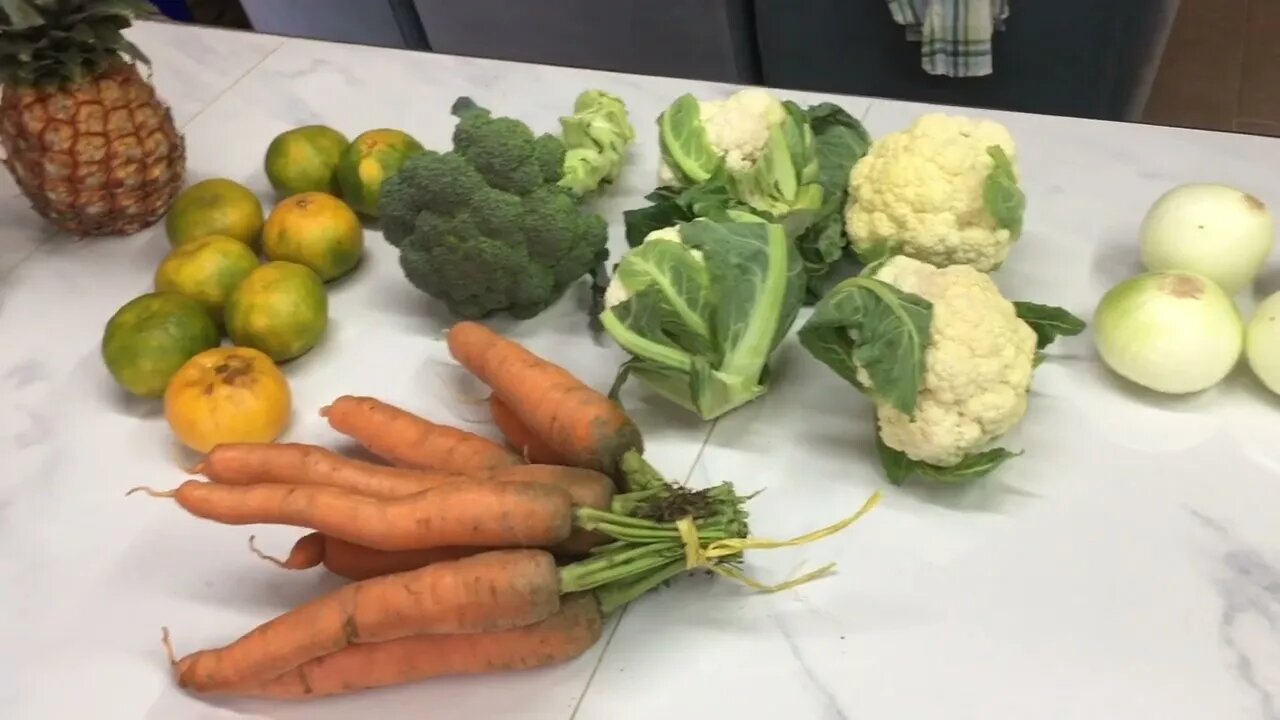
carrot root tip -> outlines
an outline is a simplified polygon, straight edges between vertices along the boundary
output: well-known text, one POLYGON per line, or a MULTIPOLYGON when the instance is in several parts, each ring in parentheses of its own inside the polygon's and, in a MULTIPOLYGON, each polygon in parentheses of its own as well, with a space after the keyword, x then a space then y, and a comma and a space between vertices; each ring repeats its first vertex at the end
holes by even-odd
POLYGON ((176 490, 159 491, 146 486, 137 486, 127 491, 124 496, 130 496, 137 492, 143 492, 152 497, 161 498, 174 498, 177 494, 176 490))
POLYGON ((286 562, 262 551, 256 547, 255 539, 256 535, 250 535, 248 539, 248 545, 250 550, 258 557, 274 564, 278 567, 287 569, 286 562))
POLYGON ((167 659, 171 666, 175 667, 179 664, 173 648, 168 628, 161 626, 162 634, 161 641, 165 651, 167 659))

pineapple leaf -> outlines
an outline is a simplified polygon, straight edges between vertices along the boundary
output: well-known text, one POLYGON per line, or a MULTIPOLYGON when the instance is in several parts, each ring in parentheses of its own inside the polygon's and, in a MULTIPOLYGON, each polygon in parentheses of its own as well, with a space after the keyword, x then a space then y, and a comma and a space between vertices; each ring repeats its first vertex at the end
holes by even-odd
POLYGON ((29 0, 0 0, 0 7, 3 11, 4 17, 3 26, 16 30, 21 30, 44 25, 45 21, 38 8, 29 0))
POLYGON ((78 22, 88 19, 99 19, 109 17, 122 18, 126 20, 136 17, 146 17, 158 15, 158 11, 154 5, 146 0, 96 0, 88 7, 81 8, 79 12, 68 15, 64 22, 78 22))
POLYGON ((83 42, 92 43, 95 38, 92 28, 86 24, 81 22, 75 24, 71 29, 70 34, 79 41, 83 42))
POLYGON ((22 59, 29 59, 32 53, 38 47, 38 42, 16 34, 8 36, 0 37, 0 56, 15 56, 22 59))
POLYGON ((134 61, 139 62, 149 67, 151 66, 151 62, 149 58, 137 45, 130 41, 122 38, 120 45, 120 51, 130 59, 134 61))
POLYGON ((133 59, 150 66, 150 60, 139 47, 124 37, 120 30, 113 27, 99 25, 94 30, 102 46, 118 51, 133 59))

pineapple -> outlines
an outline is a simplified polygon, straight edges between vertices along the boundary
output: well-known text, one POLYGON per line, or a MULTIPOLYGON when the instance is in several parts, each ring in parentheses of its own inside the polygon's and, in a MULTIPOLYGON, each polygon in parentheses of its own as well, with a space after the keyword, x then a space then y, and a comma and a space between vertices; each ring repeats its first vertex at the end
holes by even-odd
POLYGON ((167 105, 157 98, 154 88, 139 72, 138 64, 150 65, 145 55, 121 34, 135 16, 153 14, 156 8, 144 0, 0 0, 0 141, 6 166, 34 210, 61 230, 81 236, 128 235, 151 226, 163 216, 183 184, 186 162, 185 145, 167 105))

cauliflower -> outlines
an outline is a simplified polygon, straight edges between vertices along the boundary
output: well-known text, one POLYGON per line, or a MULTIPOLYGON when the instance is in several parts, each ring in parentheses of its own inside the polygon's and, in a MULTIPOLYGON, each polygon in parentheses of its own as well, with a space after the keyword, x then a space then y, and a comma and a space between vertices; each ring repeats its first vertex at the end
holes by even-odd
MULTIPOLYGON (((1025 414, 1037 344, 1036 332, 1017 316, 1013 303, 1006 299, 990 277, 964 264, 939 269, 910 257, 895 256, 877 270, 872 277, 932 303, 930 338, 924 354, 924 379, 916 399, 914 415, 903 412, 884 400, 876 399, 880 435, 884 444, 907 455, 910 459, 942 467, 952 467, 1013 428, 1025 414)), ((875 392, 864 368, 859 368, 859 378, 875 392)))
POLYGON ((940 267, 962 264, 987 272, 997 269, 1005 260, 1021 232, 1025 198, 1017 185, 1014 139, 1003 125, 993 121, 931 113, 918 118, 908 129, 882 137, 851 170, 845 214, 846 232, 855 251, 866 261, 893 254, 903 254, 940 267))
POLYGON ((724 187, 732 200, 777 220, 797 210, 816 211, 821 207, 824 195, 813 130, 807 113, 792 101, 781 101, 763 89, 744 89, 723 100, 702 101, 688 93, 677 98, 658 118, 661 159, 658 182, 666 188, 686 188, 708 184, 724 187))
POLYGON ((941 480, 967 479, 985 474, 1018 453, 987 446, 1017 425, 1025 415, 1032 376, 1042 350, 1058 336, 1082 333, 1085 323, 1061 308, 1007 300, 990 276, 964 264, 940 268, 900 254, 869 266, 863 275, 843 281, 821 300, 799 334, 801 344, 814 356, 871 397, 876 407, 882 463, 895 483, 914 472, 941 480))
MULTIPOLYGON (((748 87, 723 100, 698 101, 699 118, 711 145, 724 160, 728 170, 739 172, 751 170, 769 144, 771 127, 786 120, 785 106, 766 90, 748 87)), ((664 158, 659 167, 659 184, 665 186, 677 186, 682 184, 675 171, 664 158)))

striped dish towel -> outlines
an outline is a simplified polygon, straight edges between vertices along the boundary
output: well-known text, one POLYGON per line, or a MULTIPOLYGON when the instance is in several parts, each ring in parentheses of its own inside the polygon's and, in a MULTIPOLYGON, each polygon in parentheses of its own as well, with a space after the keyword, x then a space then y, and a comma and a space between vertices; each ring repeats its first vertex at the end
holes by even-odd
POLYGON ((1009 15, 1009 0, 887 0, 896 23, 906 26, 908 39, 921 42, 922 67, 930 74, 954 77, 972 77, 988 75, 993 72, 992 51, 992 37, 995 31, 1003 28, 1003 22, 1009 15))

